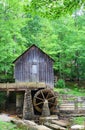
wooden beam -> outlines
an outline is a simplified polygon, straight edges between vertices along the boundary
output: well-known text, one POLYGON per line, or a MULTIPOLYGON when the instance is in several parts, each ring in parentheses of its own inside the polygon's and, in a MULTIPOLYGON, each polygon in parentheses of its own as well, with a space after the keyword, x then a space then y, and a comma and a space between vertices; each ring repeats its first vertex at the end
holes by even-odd
POLYGON ((6 90, 15 91, 19 91, 19 90, 23 91, 29 88, 30 89, 35 89, 42 88, 46 88, 47 87, 45 83, 41 82, 37 83, 38 82, 19 82, 17 83, 0 83, 0 91, 8 91, 6 90))

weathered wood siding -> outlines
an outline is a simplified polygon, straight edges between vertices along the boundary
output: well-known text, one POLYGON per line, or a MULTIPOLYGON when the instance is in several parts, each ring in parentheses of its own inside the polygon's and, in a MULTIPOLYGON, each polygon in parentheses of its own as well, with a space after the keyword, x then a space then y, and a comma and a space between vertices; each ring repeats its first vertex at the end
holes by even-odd
POLYGON ((54 81, 53 66, 53 62, 51 58, 48 58, 50 57, 46 55, 38 48, 34 46, 30 48, 29 51, 28 51, 21 56, 15 63, 15 81, 18 82, 44 82, 51 87, 55 86, 54 85, 54 81))

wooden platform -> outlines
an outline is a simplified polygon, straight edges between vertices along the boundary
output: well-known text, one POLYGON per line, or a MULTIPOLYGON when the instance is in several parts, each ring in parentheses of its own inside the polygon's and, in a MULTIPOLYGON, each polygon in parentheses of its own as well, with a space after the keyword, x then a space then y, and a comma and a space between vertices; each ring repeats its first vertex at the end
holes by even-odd
POLYGON ((13 91, 24 91, 29 88, 30 89, 36 89, 43 88, 47 88, 47 85, 43 82, 38 82, 40 83, 34 82, 24 82, 26 83, 22 82, 17 82, 19 83, 0 83, 0 91, 8 91, 6 90, 13 91))

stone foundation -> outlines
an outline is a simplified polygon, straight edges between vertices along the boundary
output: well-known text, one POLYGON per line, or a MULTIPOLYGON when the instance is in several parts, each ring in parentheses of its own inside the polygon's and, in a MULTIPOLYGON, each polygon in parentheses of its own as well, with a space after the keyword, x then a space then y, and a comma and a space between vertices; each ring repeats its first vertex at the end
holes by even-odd
POLYGON ((18 114, 22 114, 23 108, 23 94, 21 93, 16 93, 16 113, 18 114))
POLYGON ((48 104, 48 100, 45 100, 43 106, 42 112, 42 116, 46 117, 50 116, 50 110, 48 104))
POLYGON ((31 90, 27 90, 25 91, 24 100, 23 113, 23 118, 27 120, 28 119, 29 120, 34 118, 34 111, 33 107, 32 102, 31 90))

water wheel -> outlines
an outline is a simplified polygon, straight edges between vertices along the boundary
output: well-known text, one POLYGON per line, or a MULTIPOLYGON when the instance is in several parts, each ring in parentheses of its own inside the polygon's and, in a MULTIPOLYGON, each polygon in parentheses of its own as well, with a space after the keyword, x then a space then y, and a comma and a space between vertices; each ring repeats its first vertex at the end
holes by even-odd
POLYGON ((52 111, 54 107, 56 104, 56 97, 54 93, 51 89, 42 89, 38 91, 37 91, 35 95, 34 96, 33 100, 33 104, 36 110, 41 113, 42 111, 43 105, 45 100, 48 100, 48 103, 50 111, 52 111))

